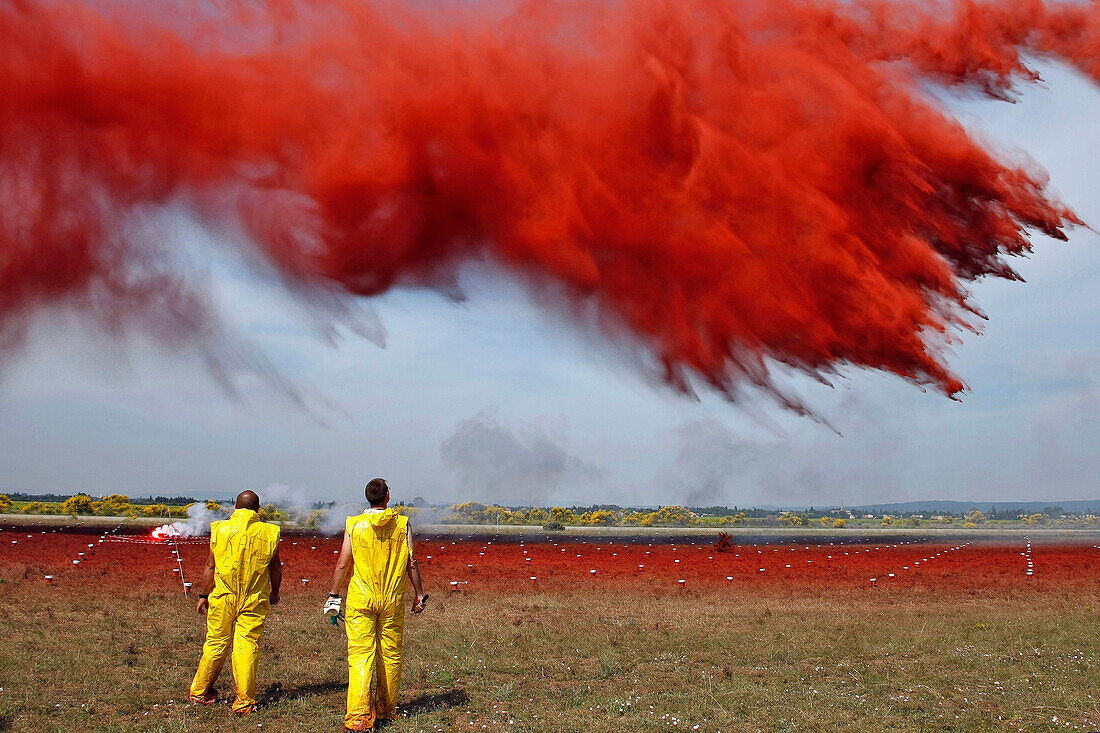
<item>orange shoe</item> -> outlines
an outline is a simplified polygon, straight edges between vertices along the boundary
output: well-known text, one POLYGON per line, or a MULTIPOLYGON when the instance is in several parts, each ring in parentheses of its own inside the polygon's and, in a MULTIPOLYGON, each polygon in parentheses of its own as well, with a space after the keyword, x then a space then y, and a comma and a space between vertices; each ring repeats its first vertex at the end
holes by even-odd
POLYGON ((217 696, 215 692, 210 692, 200 697, 189 694, 189 701, 193 704, 200 704, 206 706, 213 705, 217 700, 217 696))

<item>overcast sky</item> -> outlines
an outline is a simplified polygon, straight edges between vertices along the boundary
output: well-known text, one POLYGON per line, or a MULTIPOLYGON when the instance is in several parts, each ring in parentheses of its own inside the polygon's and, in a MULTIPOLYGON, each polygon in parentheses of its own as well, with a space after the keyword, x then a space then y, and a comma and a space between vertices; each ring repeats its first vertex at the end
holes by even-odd
MULTIPOLYGON (((135 336, 122 340, 95 331, 76 314, 61 309, 38 315, 25 349, 4 355, 0 371, 0 490, 222 496, 279 483, 324 499, 355 500, 373 475, 389 479, 395 499, 475 500, 525 504, 849 504, 926 499, 1063 501, 1100 498, 1100 394, 1100 238, 1087 229, 1073 231, 1068 245, 1036 237, 1036 255, 1015 264, 1027 283, 983 282, 975 286, 976 301, 990 318, 983 333, 958 344, 950 364, 971 388, 958 402, 879 373, 849 371, 832 389, 799 377, 782 380, 832 426, 792 415, 763 395, 748 395, 736 405, 703 391, 698 402, 656 383, 623 343, 612 344, 537 306, 523 286, 487 266, 467 268, 460 283, 469 300, 459 305, 436 293, 401 289, 368 301, 349 301, 361 333, 342 326, 334 336, 316 301, 292 297, 268 275, 235 258, 218 237, 180 211, 164 211, 156 221, 190 257, 197 275, 207 279, 229 327, 220 377, 197 351, 166 351, 135 336)), ((1100 173, 1095 168, 1100 100, 1097 90, 1063 68, 1043 65, 1047 87, 1027 88, 1018 104, 949 100, 961 118, 1011 156, 1028 155, 1050 171, 1053 189, 1089 223, 1100 223, 1100 173)))

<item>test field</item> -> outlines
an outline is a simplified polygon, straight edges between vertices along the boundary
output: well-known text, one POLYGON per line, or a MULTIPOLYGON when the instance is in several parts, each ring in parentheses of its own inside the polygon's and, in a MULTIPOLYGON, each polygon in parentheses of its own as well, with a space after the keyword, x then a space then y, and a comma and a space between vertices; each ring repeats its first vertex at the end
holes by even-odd
MULTIPOLYGON (((424 614, 406 618, 403 717, 388 731, 871 731, 1100 730, 1099 539, 1085 534, 1077 541, 1042 536, 970 539, 963 531, 954 536, 738 537, 727 551, 715 550, 713 537, 461 535, 421 539, 416 549, 431 599, 424 614)), ((200 653, 205 628, 182 584, 197 581, 206 550, 202 540, 173 544, 149 541, 145 529, 2 525, 0 539, 0 730, 27 731, 340 731, 346 686, 345 636, 320 616, 339 541, 309 536, 285 536, 283 600, 268 619, 260 665, 261 710, 235 720, 224 703, 208 708, 188 706, 185 694, 200 653)), ((228 664, 218 685, 223 701, 232 696, 228 664)))

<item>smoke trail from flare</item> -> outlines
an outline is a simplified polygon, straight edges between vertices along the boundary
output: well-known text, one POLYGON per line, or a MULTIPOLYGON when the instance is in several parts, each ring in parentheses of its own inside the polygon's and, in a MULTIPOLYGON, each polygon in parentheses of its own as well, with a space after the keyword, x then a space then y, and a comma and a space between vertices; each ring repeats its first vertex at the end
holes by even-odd
POLYGON ((1062 239, 1075 214, 1044 194, 1045 174, 1034 165, 1006 164, 977 142, 927 93, 927 84, 958 86, 1009 99, 1016 84, 1038 79, 1021 54, 1061 60, 1100 81, 1100 5, 1016 0, 1001 3, 660 0, 484 3, 420 7, 380 0, 141 3, 0 0, 0 343, 15 341, 25 315, 46 304, 72 301, 110 324, 139 319, 169 341, 196 341, 212 318, 206 297, 174 273, 170 247, 149 247, 133 231, 150 207, 183 203, 205 220, 240 227, 289 282, 372 296, 398 284, 438 285, 470 258, 487 257, 524 278, 558 287, 582 313, 594 303, 603 327, 639 338, 661 360, 669 382, 687 389, 692 374, 731 394, 745 380, 769 386, 768 359, 823 377, 848 364, 886 371, 954 395, 965 387, 944 363, 942 346, 981 315, 968 298, 967 283, 985 275, 1016 279, 1006 258, 1030 252, 1029 229, 1062 239))
POLYGON ((186 521, 161 525, 152 530, 151 535, 155 539, 178 538, 189 538, 209 535, 212 521, 226 517, 228 513, 222 506, 212 510, 203 502, 194 502, 188 508, 186 521))

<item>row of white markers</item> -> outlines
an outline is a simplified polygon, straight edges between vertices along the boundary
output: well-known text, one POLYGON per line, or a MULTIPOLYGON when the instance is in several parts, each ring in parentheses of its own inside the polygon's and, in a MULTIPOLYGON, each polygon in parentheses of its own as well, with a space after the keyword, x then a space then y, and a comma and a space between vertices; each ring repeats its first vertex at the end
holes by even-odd
MULTIPOLYGON (((934 553, 927 557, 923 557, 921 561, 913 561, 914 568, 921 565, 921 562, 930 563, 949 552, 958 551, 969 545, 974 544, 971 542, 967 542, 960 545, 949 548, 940 552, 934 553)), ((877 585, 878 578, 874 577, 870 578, 870 585, 877 585)), ((896 577, 897 573, 888 573, 887 578, 892 579, 896 577)), ((901 567, 903 571, 910 571, 910 566, 906 565, 901 567)))

